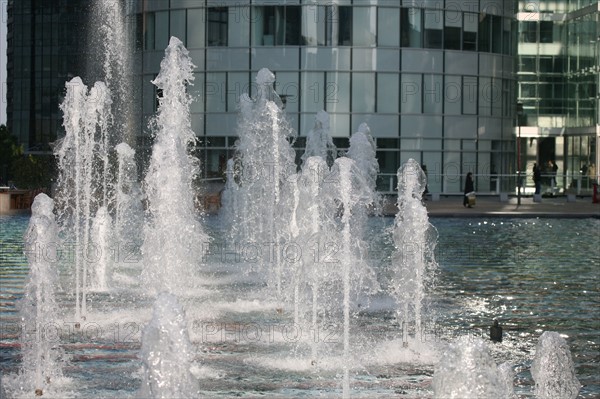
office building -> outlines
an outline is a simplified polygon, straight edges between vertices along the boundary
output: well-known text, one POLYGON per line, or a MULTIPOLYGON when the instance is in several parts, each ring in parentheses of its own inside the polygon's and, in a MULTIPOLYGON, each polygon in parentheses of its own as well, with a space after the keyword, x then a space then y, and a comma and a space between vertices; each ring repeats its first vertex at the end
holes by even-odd
POLYGON ((85 63, 85 31, 88 0, 9 0, 7 6, 7 128, 16 137, 27 153, 47 153, 51 151, 49 143, 55 141, 62 125, 62 114, 58 107, 65 93, 65 82, 82 73, 85 63))
POLYGON ((555 161, 558 167, 557 190, 568 188, 589 193, 592 183, 597 180, 598 150, 600 131, 599 87, 600 65, 600 3, 596 0, 554 0, 550 1, 520 1, 517 16, 519 27, 518 52, 518 99, 523 105, 523 116, 520 121, 521 128, 516 131, 520 135, 521 165, 530 173, 534 162, 542 166, 545 173, 549 173, 549 162, 555 161))
MULTIPOLYGON (((515 173, 515 60, 516 46, 515 2, 499 0, 372 0, 306 1, 232 0, 206 1, 188 0, 138 1, 139 40, 142 44, 139 74, 142 81, 142 114, 146 121, 156 110, 156 91, 150 82, 156 75, 170 36, 180 37, 188 49, 196 68, 194 86, 189 88, 197 100, 192 106, 192 127, 203 143, 204 170, 207 177, 222 176, 226 161, 232 154, 236 131, 238 99, 243 92, 252 92, 254 76, 259 69, 267 67, 276 74, 276 91, 285 98, 287 114, 299 136, 296 145, 300 154, 303 150, 304 140, 319 110, 327 110, 331 119, 331 131, 338 149, 347 149, 348 139, 362 122, 368 123, 377 144, 381 174, 378 185, 383 192, 395 189, 395 174, 400 164, 412 157, 428 167, 430 192, 458 193, 462 191, 464 175, 469 171, 479 175, 477 183, 486 192, 490 187, 490 174, 515 173)), ((139 141, 146 142, 144 134, 139 141)))

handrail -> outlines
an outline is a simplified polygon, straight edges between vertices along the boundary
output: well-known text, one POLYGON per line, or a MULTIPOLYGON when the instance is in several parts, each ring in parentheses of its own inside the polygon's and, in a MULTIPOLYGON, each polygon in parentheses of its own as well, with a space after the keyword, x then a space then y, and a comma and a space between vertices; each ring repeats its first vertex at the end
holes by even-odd
MULTIPOLYGON (((477 193, 492 195, 517 193, 519 180, 523 181, 521 187, 523 195, 532 195, 535 191, 535 185, 532 172, 522 171, 521 173, 503 174, 493 174, 487 173, 473 174, 477 193), (494 190, 490 189, 490 183, 494 183, 494 190)), ((590 195, 594 185, 600 181, 600 176, 583 175, 579 172, 558 174, 546 173, 541 175, 543 192, 549 192, 553 194, 564 194, 569 193, 579 195, 590 195)), ((454 173, 427 173, 429 191, 444 195, 462 194, 462 187, 466 175, 458 175, 454 173), (451 191, 443 189, 449 185, 455 186, 460 183, 460 191, 451 191), (432 186, 441 186, 441 190, 432 189, 432 186)), ((396 173, 379 173, 378 178, 378 191, 383 194, 396 194, 397 177, 396 173)))

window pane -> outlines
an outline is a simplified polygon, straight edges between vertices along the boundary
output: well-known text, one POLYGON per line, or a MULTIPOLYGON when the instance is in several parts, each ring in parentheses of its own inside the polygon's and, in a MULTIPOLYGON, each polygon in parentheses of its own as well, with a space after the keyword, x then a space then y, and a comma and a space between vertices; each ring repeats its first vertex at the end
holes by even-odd
POLYGON ((344 72, 328 72, 326 75, 325 98, 327 111, 336 113, 343 112, 350 112, 350 86, 351 88, 350 79, 350 73, 344 72))
POLYGON ((146 25, 145 29, 144 48, 147 50, 153 50, 155 47, 155 13, 145 13, 145 19, 146 25))
POLYGON ((267 46, 274 45, 300 45, 300 22, 301 24, 300 14, 301 10, 299 6, 266 6, 264 7, 255 7, 254 21, 255 25, 255 35, 254 44, 267 46))
POLYGON ((442 83, 443 79, 442 75, 424 74, 424 99, 423 103, 424 107, 423 112, 426 113, 430 113, 441 114, 443 107, 443 101, 442 103, 443 96, 442 83))
POLYGON ((376 155, 377 159, 380 169, 380 173, 396 173, 399 166, 398 162, 399 162, 399 151, 377 151, 376 155))
POLYGON ((450 49, 461 50, 461 40, 462 14, 460 11, 451 11, 449 10, 445 12, 444 33, 444 49, 450 49))
POLYGON ((252 45, 258 46, 262 46, 264 41, 263 36, 264 14, 264 7, 251 7, 251 22, 252 20, 251 29, 251 41, 252 45))
POLYGON ((461 85, 461 76, 454 76, 448 75, 445 77, 444 92, 444 114, 459 115, 461 114, 461 94, 462 90, 461 85))
POLYGON ((438 10, 424 9, 425 21, 425 30, 424 47, 429 48, 442 48, 442 30, 443 24, 442 11, 438 10))
POLYGON ((155 12, 155 24, 156 28, 155 43, 155 49, 160 50, 164 49, 168 46, 169 34, 169 15, 168 11, 155 12))
POLYGON ((354 7, 353 12, 353 25, 352 30, 353 46, 374 46, 376 43, 376 15, 374 7, 354 7))
POLYGON ((539 57, 539 72, 547 73, 551 73, 559 71, 559 70, 555 68, 554 59, 553 57, 549 56, 539 57))
POLYGON ((374 105, 375 93, 375 73, 352 73, 352 112, 358 112, 373 113, 375 109, 374 105))
POLYGON ((188 12, 187 35, 187 42, 189 48, 199 48, 205 46, 205 26, 202 22, 204 21, 204 9, 189 9, 188 12))
POLYGON ((535 84, 530 84, 522 83, 519 85, 520 89, 520 97, 525 98, 533 98, 537 97, 536 93, 536 89, 537 85, 535 84))
POLYGON ((478 19, 478 14, 472 13, 464 13, 463 26, 463 50, 470 51, 477 51, 477 41, 478 19))
POLYGON ((527 43, 537 43, 537 22, 529 21, 520 22, 520 42, 527 43))
POLYGON ((503 18, 503 40, 502 38, 503 44, 503 54, 509 55, 511 54, 512 38, 511 30, 512 24, 512 20, 508 18, 503 18))
POLYGON ((215 8, 208 8, 207 38, 208 46, 227 46, 228 22, 228 7, 217 7, 215 8))
POLYGON ((553 41, 553 22, 551 21, 540 21, 539 25, 540 27, 540 43, 552 43, 553 41))
POLYGON ((283 7, 263 7, 264 12, 263 23, 263 45, 279 45, 283 44, 284 36, 284 30, 281 28, 284 23, 283 7))
POLYGON ((242 93, 248 93, 250 84, 249 83, 249 77, 248 73, 242 72, 228 72, 227 93, 227 112, 233 112, 237 110, 239 106, 239 100, 242 93))
POLYGON ((490 35, 491 23, 491 15, 486 15, 480 20, 479 27, 479 52, 489 52, 491 47, 491 39, 490 35))
POLYGON ((206 108, 207 112, 226 112, 226 100, 224 95, 226 86, 226 73, 206 73, 206 87, 205 91, 206 97, 206 108))
POLYGON ((285 38, 284 43, 286 45, 300 45, 301 19, 300 17, 301 13, 301 6, 285 6, 284 9, 285 16, 283 22, 284 26, 283 26, 285 38))
POLYGON ((186 35, 186 17, 185 10, 174 10, 170 12, 170 36, 175 36, 183 42, 185 46, 187 46, 186 35))
POLYGON ((478 96, 479 106, 479 114, 482 116, 487 116, 491 115, 491 103, 492 91, 491 78, 485 77, 479 77, 479 92, 478 96))
POLYGON ((400 24, 400 10, 397 8, 390 8, 380 7, 378 10, 378 27, 377 38, 379 46, 391 46, 398 47, 400 44, 399 28, 400 24))
POLYGON ((429 152, 425 151, 422 155, 422 166, 427 170, 426 174, 427 178, 427 188, 430 193, 442 192, 441 187, 442 177, 440 176, 441 170, 442 160, 441 145, 440 143, 434 152, 429 152))
POLYGON ((320 72, 301 72, 301 88, 302 86, 301 95, 302 111, 310 113, 317 112, 324 109, 324 96, 323 92, 324 86, 324 74, 320 72))
POLYGON ((249 16, 250 12, 249 7, 237 7, 229 12, 231 13, 228 21, 229 23, 228 29, 227 44, 230 47, 246 47, 249 45, 250 37, 249 38, 250 20, 249 16))
POLYGON ((422 39, 421 10, 416 8, 401 8, 401 47, 422 47, 422 39))
POLYGON ((502 53, 502 18, 498 16, 492 16, 492 52, 497 53, 502 53))
POLYGON ((502 79, 493 79, 491 83, 491 91, 492 113, 493 116, 502 116, 502 79))
POLYGON ((325 45, 325 16, 326 8, 323 6, 311 6, 307 7, 302 7, 302 37, 301 39, 302 45, 310 46, 325 45))
POLYGON ((462 29, 454 27, 445 27, 444 32, 444 48, 447 49, 460 50, 461 42, 460 34, 462 29))
POLYGON ((476 110, 477 102, 477 77, 467 76, 463 76, 463 88, 462 92, 463 106, 463 114, 469 114, 473 115, 477 113, 477 108, 476 110))
POLYGON ((399 78, 398 74, 389 74, 381 73, 377 75, 377 113, 399 113, 399 78))
POLYGON ((336 46, 352 45, 352 40, 353 8, 349 6, 341 6, 333 5, 327 7, 326 20, 326 27, 327 45, 336 46))
POLYGON ((422 92, 421 87, 422 76, 419 74, 402 74, 401 81, 401 107, 402 113, 421 113, 421 106, 422 102, 421 97, 422 92))

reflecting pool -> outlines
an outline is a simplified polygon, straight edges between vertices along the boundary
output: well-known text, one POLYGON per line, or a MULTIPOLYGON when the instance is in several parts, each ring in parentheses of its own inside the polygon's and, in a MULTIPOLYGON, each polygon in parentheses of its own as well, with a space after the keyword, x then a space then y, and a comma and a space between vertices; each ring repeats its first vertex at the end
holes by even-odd
MULTIPOLYGON (((381 293, 355 300, 360 310, 353 324, 353 364, 351 370, 351 397, 432 397, 431 382, 434 365, 439 360, 436 348, 444 342, 466 335, 488 339, 490 324, 497 318, 504 330, 504 342, 489 346, 497 363, 510 362, 516 372, 515 391, 519 397, 533 397, 533 382, 530 371, 537 340, 543 331, 557 331, 568 341, 582 387, 579 398, 600 397, 600 258, 598 242, 600 223, 599 219, 482 219, 432 218, 439 235, 436 257, 440 267, 424 307, 427 316, 420 332, 414 331, 414 326, 401 326, 396 319, 393 299, 381 293)), ((255 274, 244 272, 243 257, 238 257, 225 240, 218 218, 210 217, 205 220, 211 240, 207 257, 198 261, 197 273, 203 276, 201 288, 182 299, 195 352, 192 374, 199 380, 202 397, 262 396, 267 397, 339 397, 341 391, 339 361, 333 350, 316 365, 304 358, 299 335, 317 334, 293 327, 293 313, 266 299, 265 288, 255 274)), ((136 283, 141 268, 136 263, 136 249, 121 248, 118 254, 122 262, 114 269, 113 278, 118 288, 90 294, 88 320, 78 331, 70 321, 73 304, 72 286, 65 267, 61 266, 61 283, 56 295, 64 313, 45 334, 60 343, 66 380, 63 391, 67 397, 134 397, 143 379, 140 351, 142 327, 152 318, 152 301, 136 283)), ((9 384, 20 363, 18 301, 22 296, 28 268, 23 251, 23 237, 29 218, 25 216, 0 216, 0 366, 3 384, 9 384)), ((393 272, 390 262, 392 255, 391 218, 373 218, 369 220, 370 233, 369 262, 384 283, 393 272)), ((319 340, 332 347, 340 347, 338 325, 318 333, 319 340)))

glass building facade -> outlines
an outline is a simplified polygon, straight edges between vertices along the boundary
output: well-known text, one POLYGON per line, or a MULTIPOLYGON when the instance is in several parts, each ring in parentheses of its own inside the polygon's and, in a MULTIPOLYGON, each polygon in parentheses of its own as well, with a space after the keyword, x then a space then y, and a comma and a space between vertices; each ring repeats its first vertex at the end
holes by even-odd
MULTIPOLYGON (((517 16, 519 26, 518 53, 518 97, 523 106, 524 114, 520 121, 520 134, 521 164, 530 176, 534 162, 542 166, 546 173, 550 172, 549 162, 555 161, 558 167, 557 191, 569 190, 581 193, 589 192, 593 183, 597 181, 598 149, 600 134, 599 86, 600 66, 600 3, 596 0, 542 0, 538 1, 520 1, 517 16)), ((533 185, 530 177, 529 186, 533 185)))
POLYGON ((86 15, 88 2, 84 0, 9 0, 7 6, 7 127, 23 146, 26 152, 50 152, 49 143, 55 141, 62 125, 62 114, 58 108, 64 94, 65 82, 80 74, 84 64, 85 40, 82 40, 85 24, 81 18, 86 15))
MULTIPOLYGON (((183 40, 196 64, 192 111, 193 128, 203 143, 199 149, 206 177, 221 177, 226 160, 232 154, 236 131, 239 94, 254 91, 253 82, 257 70, 267 66, 277 75, 276 91, 286 99, 286 111, 299 135, 296 145, 300 155, 317 110, 329 111, 336 146, 343 151, 360 123, 367 121, 376 140, 381 171, 379 189, 390 192, 396 185, 394 174, 399 165, 412 157, 428 167, 431 192, 460 193, 465 173, 471 171, 478 175, 477 190, 486 192, 491 175, 515 173, 518 165, 530 175, 533 161, 546 166, 552 159, 558 164, 558 191, 570 189, 586 192, 598 178, 600 130, 600 43, 599 1, 595 0, 510 1, 492 0, 224 0, 123 0, 134 13, 137 39, 136 94, 141 127, 156 110, 156 92, 150 81, 155 77, 171 34, 183 40), (523 116, 516 117, 515 102, 523 103, 523 116)), ((83 0, 8 0, 7 125, 27 152, 45 151, 61 132, 62 116, 58 106, 64 94, 65 81, 86 73, 86 33, 90 2, 83 0)), ((148 131, 138 131, 139 150, 150 146, 148 131)), ((500 190, 512 192, 517 180, 504 178, 500 190)))
MULTIPOLYGON (((396 186, 395 173, 401 164, 412 157, 428 167, 430 192, 457 193, 462 191, 464 175, 469 171, 479 176, 477 184, 481 191, 492 190, 490 175, 515 173, 515 63, 517 28, 515 21, 516 2, 499 0, 338 0, 331 1, 291 0, 285 2, 264 0, 183 0, 157 1, 137 1, 139 58, 137 73, 141 82, 141 115, 143 127, 156 109, 156 90, 150 82, 156 75, 170 36, 176 36, 184 42, 196 66, 194 85, 189 88, 196 99, 192 106, 192 127, 203 143, 201 147, 205 177, 222 177, 228 157, 232 156, 236 133, 239 96, 245 92, 254 93, 254 77, 259 69, 266 67, 276 74, 276 91, 285 98, 286 113, 299 136, 295 145, 302 154, 306 134, 312 128, 315 115, 320 109, 330 113, 332 135, 339 150, 347 148, 349 138, 362 122, 368 123, 377 144, 381 173, 378 184, 380 191, 392 191, 396 186)), ((138 144, 148 146, 147 132, 140 132, 138 144)))

